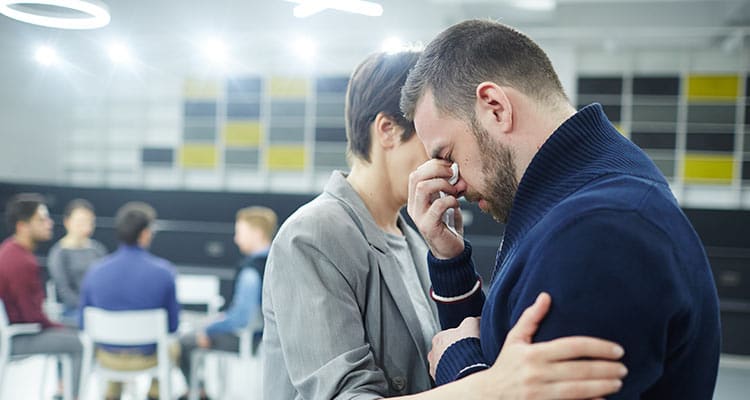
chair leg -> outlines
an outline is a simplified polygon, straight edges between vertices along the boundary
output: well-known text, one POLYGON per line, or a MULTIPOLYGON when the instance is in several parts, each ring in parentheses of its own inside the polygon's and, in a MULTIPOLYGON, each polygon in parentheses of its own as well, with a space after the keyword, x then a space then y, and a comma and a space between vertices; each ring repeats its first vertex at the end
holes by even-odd
POLYGON ((189 400, 198 400, 199 392, 199 375, 198 371, 200 368, 203 372, 203 375, 205 375, 205 371, 203 363, 205 362, 204 353, 198 350, 194 350, 190 356, 191 358, 190 380, 189 387, 189 400))
POLYGON ((8 341, 4 341, 0 346, 0 400, 7 398, 3 396, 4 381, 5 375, 7 372, 10 360, 10 345, 8 341))
POLYGON ((71 356, 67 355, 62 355, 64 356, 60 356, 62 364, 63 384, 64 385, 63 392, 63 400, 73 400, 73 384, 72 363, 71 356))

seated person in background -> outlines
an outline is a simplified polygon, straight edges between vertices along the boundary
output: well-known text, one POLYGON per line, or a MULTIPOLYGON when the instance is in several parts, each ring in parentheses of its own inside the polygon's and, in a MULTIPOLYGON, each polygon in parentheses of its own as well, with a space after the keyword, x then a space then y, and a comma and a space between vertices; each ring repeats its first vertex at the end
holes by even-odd
MULTIPOLYGON (((129 202, 119 209, 115 218, 116 233, 121 245, 116 251, 93 266, 86 274, 82 285, 80 305, 81 315, 84 308, 90 306, 111 310, 137 310, 162 308, 167 310, 169 331, 174 333, 178 327, 179 307, 176 296, 174 267, 166 260, 156 257, 147 251, 153 239, 152 225, 156 217, 156 212, 150 205, 139 202, 129 202)), ((155 345, 137 346, 115 346, 99 345, 96 351, 97 362, 108 368, 123 370, 135 370, 147 368, 157 364, 155 345)), ((118 382, 110 382, 107 392, 107 399, 120 399, 122 384, 118 382)), ((154 378, 149 391, 149 399, 158 399, 158 383, 154 378)), ((177 347, 175 345, 172 358, 176 360, 177 347)), ((85 328, 81 319, 81 329, 85 328)))
POLYGON ((66 205, 63 221, 66 233, 50 250, 47 261, 47 265, 51 276, 54 282, 59 299, 63 304, 62 322, 69 326, 77 326, 77 315, 80 296, 80 286, 86 272, 93 263, 107 254, 106 248, 98 241, 91 239, 95 226, 95 218, 94 209, 91 203, 83 199, 75 199, 66 205))
MULTIPOLYGON (((242 261, 235 280, 235 289, 232 301, 225 314, 202 330, 185 336, 181 340, 180 367, 189 384, 191 365, 191 352, 198 347, 239 352, 239 337, 234 333, 263 316, 260 312, 261 289, 266 260, 271 242, 277 228, 277 217, 274 211, 265 207, 247 207, 238 211, 236 217, 234 242, 245 257, 242 261)), ((262 332, 256 332, 252 346, 256 346, 262 332)), ((200 398, 207 398, 202 384, 200 398)))
POLYGON ((24 193, 15 196, 8 202, 5 213, 8 229, 14 234, 0 245, 0 298, 3 302, 10 323, 39 323, 42 328, 41 333, 21 335, 14 338, 12 344, 12 355, 36 354, 40 353, 53 354, 69 354, 72 359, 73 384, 72 393, 77 396, 82 348, 77 332, 66 328, 49 320, 42 308, 44 296, 39 274, 39 265, 33 253, 38 243, 51 240, 53 223, 50 218, 43 198, 38 194, 24 193))

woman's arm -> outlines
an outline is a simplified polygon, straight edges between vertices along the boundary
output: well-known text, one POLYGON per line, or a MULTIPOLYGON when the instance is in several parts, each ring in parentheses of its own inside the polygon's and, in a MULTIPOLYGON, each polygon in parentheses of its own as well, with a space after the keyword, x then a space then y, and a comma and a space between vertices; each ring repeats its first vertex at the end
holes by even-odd
POLYGON ((452 400, 457 398, 484 400, 515 399, 581 399, 598 398, 618 391, 622 385, 622 379, 627 373, 626 367, 619 360, 624 354, 623 349, 615 343, 595 338, 579 336, 562 338, 546 342, 532 343, 532 338, 550 307, 551 299, 547 293, 541 293, 533 305, 526 309, 514 327, 509 333, 499 356, 491 368, 426 392, 397 398, 403 400, 452 400))

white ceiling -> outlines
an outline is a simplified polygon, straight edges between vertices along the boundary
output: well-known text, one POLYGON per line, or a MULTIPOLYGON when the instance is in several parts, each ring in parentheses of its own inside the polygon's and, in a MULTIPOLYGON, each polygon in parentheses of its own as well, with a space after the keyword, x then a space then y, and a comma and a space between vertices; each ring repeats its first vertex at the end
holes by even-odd
POLYGON ((445 27, 466 18, 493 18, 520 28, 533 38, 547 44, 595 48, 637 48, 681 47, 704 48, 720 45, 732 35, 747 36, 750 25, 750 0, 557 0, 557 8, 548 12, 527 11, 513 6, 518 0, 382 0, 384 11, 382 17, 367 17, 329 10, 305 19, 294 18, 292 14, 294 3, 282 0, 104 0, 113 18, 109 26, 94 31, 68 31, 32 26, 0 15, 0 62, 30 53, 33 44, 52 43, 78 58, 83 59, 114 38, 127 41, 139 57, 160 59, 158 68, 165 62, 188 63, 193 43, 207 35, 216 35, 226 39, 233 53, 240 53, 248 60, 259 60, 282 51, 287 42, 300 35, 317 40, 327 71, 341 63, 346 72, 365 55, 378 49, 386 37, 397 36, 408 42, 426 42, 445 27))

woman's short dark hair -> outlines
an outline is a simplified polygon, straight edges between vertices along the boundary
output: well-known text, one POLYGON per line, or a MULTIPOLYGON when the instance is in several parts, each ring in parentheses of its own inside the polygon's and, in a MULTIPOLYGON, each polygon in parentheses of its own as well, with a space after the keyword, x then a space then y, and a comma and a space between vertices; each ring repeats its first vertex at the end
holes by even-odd
POLYGON ((6 205, 5 214, 6 221, 9 232, 13 234, 15 233, 17 223, 22 221, 27 222, 35 215, 40 205, 44 205, 45 201, 44 197, 37 193, 20 193, 10 198, 6 205))
POLYGON ((156 212, 153 207, 146 203, 142 202, 128 202, 119 209, 115 217, 115 226, 118 239, 122 242, 129 245, 133 245, 137 244, 138 239, 142 231, 149 227, 156 220, 156 212))
POLYGON ((401 91, 410 69, 414 66, 419 56, 419 52, 405 51, 393 54, 381 52, 370 55, 355 69, 350 79, 347 90, 345 110, 348 147, 347 152, 349 157, 354 156, 369 162, 371 145, 370 126, 380 112, 392 118, 400 126, 405 129, 401 139, 406 142, 415 132, 413 123, 404 117, 399 107, 401 91))
POLYGON ((63 215, 65 219, 69 218, 74 211, 78 209, 83 209, 89 211, 93 214, 95 213, 94 206, 87 200, 78 198, 80 199, 75 199, 69 202, 66 206, 63 215))
POLYGON ((527 36, 511 27, 488 20, 468 20, 452 26, 437 36, 425 49, 402 89, 401 110, 408 119, 413 120, 417 103, 428 89, 432 91, 436 108, 442 113, 468 121, 473 115, 476 102, 476 88, 481 82, 490 81, 502 86, 512 87, 542 104, 555 105, 561 100, 568 101, 563 88, 549 59, 541 47, 527 36))

